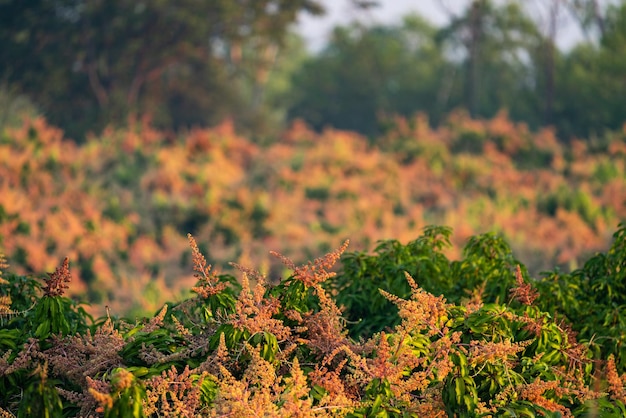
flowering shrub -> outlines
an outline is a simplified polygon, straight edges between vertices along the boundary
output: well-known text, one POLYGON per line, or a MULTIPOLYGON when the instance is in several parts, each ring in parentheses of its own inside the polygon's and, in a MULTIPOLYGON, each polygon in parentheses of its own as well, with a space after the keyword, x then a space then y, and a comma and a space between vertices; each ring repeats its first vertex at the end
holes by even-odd
POLYGON ((347 308, 348 327, 352 335, 356 337, 380 331, 399 322, 399 317, 388 315, 394 309, 393 305, 379 293, 379 289, 401 296, 409 296, 411 290, 405 278, 406 271, 417 280, 421 288, 436 295, 444 295, 449 302, 464 303, 471 299, 475 303, 506 303, 511 299, 509 292, 518 279, 517 269, 521 269, 527 275, 526 270, 513 255, 510 247, 501 237, 490 233, 471 237, 463 250, 463 259, 450 261, 444 252, 450 245, 451 228, 432 226, 425 228, 422 236, 404 245, 395 240, 380 242, 372 255, 362 252, 349 253, 344 256, 342 266, 338 276, 327 283, 327 287, 336 293, 337 302, 347 308))
MULTIPOLYGON (((485 231, 498 231, 533 275, 557 265, 568 271, 579 268, 592 252, 607 248, 614 225, 626 218, 626 151, 623 132, 609 133, 593 140, 559 144, 551 131, 534 132, 500 114, 490 120, 476 120, 457 112, 435 130, 423 116, 410 119, 396 118, 382 137, 367 139, 357 134, 329 129, 317 134, 298 122, 278 138, 261 145, 236 133, 230 124, 190 131, 175 138, 150 126, 147 120, 132 121, 126 129, 108 129, 78 145, 42 118, 25 120, 22 126, 0 130, 0 245, 15 274, 24 275, 53 270, 66 255, 71 260, 73 281, 66 296, 90 301, 87 311, 96 316, 105 316, 105 304, 118 314, 145 316, 169 301, 185 299, 195 282, 189 268, 191 257, 186 232, 193 232, 203 253, 224 271, 234 275, 227 262, 254 265, 272 280, 282 273, 266 249, 279 249, 298 264, 326 251, 350 236, 353 250, 367 251, 381 240, 398 239, 381 251, 385 253, 414 239, 427 224, 446 224, 456 232, 439 252, 451 258, 465 258, 464 273, 474 278, 471 254, 481 257, 479 245, 463 256, 462 250, 470 237, 485 231)), ((426 290, 434 291, 425 280, 429 273, 410 271, 426 290)), ((406 297, 409 290, 399 266, 396 281, 406 297)), ((515 260, 502 260, 510 280, 515 260)), ((415 243, 417 253, 427 253, 429 246, 415 243)), ((497 252, 508 251, 493 237, 497 252)), ((484 237, 476 244, 490 246, 484 237)), ((378 302, 391 306, 383 297, 378 302)), ((446 293, 449 301, 459 302, 446 293)))
MULTIPOLYGON (((8 265, 0 258, 0 352, 0 416, 170 417, 225 416, 325 417, 330 416, 367 417, 623 416, 626 411, 626 378, 622 343, 620 323, 608 322, 599 325, 581 311, 593 306, 597 315, 611 318, 625 306, 617 290, 623 281, 626 240, 626 226, 620 224, 611 249, 590 259, 583 269, 557 281, 556 272, 536 281, 529 279, 523 266, 516 264, 505 244, 492 235, 471 238, 463 260, 450 262, 440 253, 451 230, 432 227, 406 249, 397 243, 381 244, 374 260, 346 252, 349 243, 303 266, 280 254, 273 253, 292 273, 275 285, 254 269, 236 265, 242 279, 213 272, 192 236, 188 236, 196 279, 195 297, 162 307, 153 317, 132 321, 109 316, 93 320, 81 306, 64 295, 73 280, 67 259, 40 284, 35 279, 7 273, 8 265), (345 296, 350 274, 367 296, 370 288, 396 282, 400 270, 404 285, 375 291, 397 309, 387 311, 387 325, 381 327, 381 313, 372 316, 374 324, 361 327, 358 340, 348 334, 352 319, 363 312, 358 303, 337 305, 345 296), (332 270, 340 259, 345 265, 338 276, 332 270), (573 307, 568 303, 574 295, 581 302, 573 307), (581 292, 590 289, 605 289, 592 295, 581 292), (353 265, 363 259, 361 271, 353 265)), ((366 324, 371 318, 366 315, 359 319, 366 324)))

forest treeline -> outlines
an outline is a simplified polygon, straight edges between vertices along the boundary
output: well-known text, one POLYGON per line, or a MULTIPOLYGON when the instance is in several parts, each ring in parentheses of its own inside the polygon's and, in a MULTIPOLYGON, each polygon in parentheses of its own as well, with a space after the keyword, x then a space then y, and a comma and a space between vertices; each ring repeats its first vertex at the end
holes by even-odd
POLYGON ((594 252, 606 250, 615 227, 626 218, 626 144, 624 131, 610 132, 599 138, 562 144, 549 128, 533 134, 525 125, 512 123, 503 112, 489 120, 477 120, 462 112, 452 114, 436 130, 429 125, 426 117, 398 118, 374 143, 358 133, 328 129, 319 134, 298 122, 282 133, 279 141, 263 145, 235 133, 231 123, 193 131, 176 138, 139 120, 124 129, 109 129, 79 145, 41 118, 27 120, 17 129, 6 128, 0 132, 0 248, 19 275, 52 271, 65 256, 71 258, 74 277, 71 294, 118 312, 152 312, 166 300, 178 300, 193 285, 187 232, 197 237, 199 247, 217 271, 232 272, 231 262, 254 267, 264 274, 282 277, 282 266, 268 251, 278 251, 300 264, 350 238, 352 251, 371 251, 380 240, 414 241, 428 225, 445 225, 453 229, 446 255, 458 260, 470 236, 489 232, 504 237, 533 276, 557 266, 569 272, 594 252))
MULTIPOLYGON (((397 24, 372 26, 361 23, 336 28, 320 53, 308 53, 303 40, 294 33, 294 25, 301 13, 321 14, 324 10, 320 1, 300 0, 287 2, 272 0, 232 2, 227 0, 138 2, 125 0, 100 1, 66 0, 24 2, 11 0, 0 3, 0 100, 6 110, 0 119, 4 124, 23 110, 42 114, 76 141, 84 142, 86 132, 101 132, 106 125, 126 125, 129 114, 150 117, 157 128, 173 131, 214 125, 231 118, 240 132, 258 141, 274 135, 298 117, 317 130, 326 126, 357 131, 373 139, 384 133, 395 114, 410 117, 418 112, 426 114, 434 127, 443 122, 452 110, 463 108, 473 117, 488 118, 505 109, 512 120, 524 122, 533 129, 554 125, 559 139, 586 138, 623 127, 626 113, 626 81, 626 2, 589 0, 551 0, 534 9, 522 1, 471 0, 464 9, 449 13, 447 23, 439 27, 414 14, 397 24), (565 18, 575 23, 586 37, 566 50, 557 46, 565 18)), ((353 2, 364 7, 370 2, 353 2)))

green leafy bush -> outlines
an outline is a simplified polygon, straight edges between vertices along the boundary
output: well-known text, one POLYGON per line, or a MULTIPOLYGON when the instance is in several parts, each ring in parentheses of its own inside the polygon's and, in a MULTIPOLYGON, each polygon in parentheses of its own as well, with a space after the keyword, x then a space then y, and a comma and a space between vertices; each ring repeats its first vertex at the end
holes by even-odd
POLYGON ((188 236, 196 278, 195 297, 162 307, 153 317, 132 321, 110 317, 92 319, 81 306, 63 295, 72 279, 67 258, 41 285, 35 279, 6 273, 7 265, 0 261, 0 348, 0 416, 55 416, 148 417, 152 416, 401 417, 504 417, 624 416, 626 396, 621 320, 626 252, 626 227, 620 224, 610 251, 593 256, 582 269, 565 276, 556 271, 532 281, 501 238, 490 234, 470 238, 461 261, 449 261, 444 254, 452 230, 429 226, 418 239, 404 246, 395 240, 381 243, 372 255, 346 252, 348 242, 335 251, 301 266, 274 252, 292 273, 275 285, 253 269, 235 265, 242 275, 240 280, 213 272, 192 237, 188 236), (342 267, 336 275, 332 269, 340 259, 342 267))
POLYGON ((450 246, 451 228, 437 226, 425 227, 423 236, 405 245, 393 240, 380 242, 372 254, 360 252, 343 254, 342 267, 338 275, 326 284, 336 295, 337 304, 346 308, 346 317, 351 334, 356 337, 369 335, 395 325, 399 322, 393 305, 379 293, 379 289, 404 297, 411 293, 404 275, 406 271, 427 291, 436 295, 443 295, 450 301, 459 303, 478 293, 484 302, 507 303, 509 290, 515 283, 514 269, 522 263, 515 259, 509 246, 502 238, 494 234, 485 234, 472 237, 464 248, 462 260, 450 261, 443 252, 450 246))
POLYGON ((556 270, 545 275, 535 284, 542 296, 538 301, 538 306, 547 311, 556 313, 564 317, 579 334, 581 339, 588 342, 597 358, 606 358, 611 354, 615 355, 619 372, 626 372, 626 224, 620 224, 617 231, 613 235, 613 244, 606 253, 599 253, 590 258, 583 267, 568 274, 556 270))

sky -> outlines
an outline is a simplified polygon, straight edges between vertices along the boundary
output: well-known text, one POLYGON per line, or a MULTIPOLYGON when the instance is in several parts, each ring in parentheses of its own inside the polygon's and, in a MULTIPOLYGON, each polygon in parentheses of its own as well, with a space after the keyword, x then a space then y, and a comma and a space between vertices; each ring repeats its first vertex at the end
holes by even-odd
MULTIPOLYGON (((436 24, 442 24, 446 22, 446 17, 436 0, 378 0, 379 6, 368 12, 357 11, 350 0, 321 0, 327 10, 325 16, 317 17, 306 14, 301 15, 299 20, 298 31, 304 38, 312 51, 318 51, 324 46, 333 27, 342 24, 346 24, 357 18, 366 22, 391 24, 400 22, 403 16, 412 12, 418 12, 436 24)), ((457 7, 461 7, 465 0, 452 0, 453 4, 458 2, 457 7)))
MULTIPOLYGON (((460 13, 466 8, 471 0, 378 0, 379 6, 367 12, 357 11, 350 0, 320 0, 326 9, 326 16, 316 17, 305 14, 300 16, 297 28, 299 33, 304 37, 311 51, 316 52, 323 48, 333 27, 340 24, 346 24, 356 18, 366 22, 382 24, 390 24, 399 23, 404 15, 414 12, 421 14, 436 25, 444 25, 448 20, 448 11, 455 13, 460 13)), ((584 37, 567 13, 563 10, 560 25, 560 33, 556 43, 561 47, 567 49, 584 37)), ((526 0, 526 4, 540 23, 545 13, 545 6, 548 2, 544 0, 526 0)))

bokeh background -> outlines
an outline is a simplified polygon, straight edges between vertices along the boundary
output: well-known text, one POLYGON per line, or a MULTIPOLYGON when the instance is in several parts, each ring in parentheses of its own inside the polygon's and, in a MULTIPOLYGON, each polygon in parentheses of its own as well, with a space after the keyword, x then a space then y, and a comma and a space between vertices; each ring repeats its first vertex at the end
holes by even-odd
POLYGON ((268 254, 273 249, 301 263, 351 240, 350 250, 368 251, 381 239, 413 240, 427 224, 441 224, 454 228, 452 257, 458 256, 469 236, 489 231, 502 234, 534 276, 554 267, 570 271, 592 252, 606 249, 618 224, 626 218, 626 2, 583 0, 501 1, 478 0, 366 1, 264 0, 160 1, 96 0, 0 1, 0 248, 16 272, 39 275, 54 269, 66 255, 71 258, 73 296, 128 316, 154 311, 165 301, 184 298, 194 281, 186 233, 192 233, 215 270, 228 273, 232 261, 255 268, 275 279, 283 273, 281 263, 268 254))

